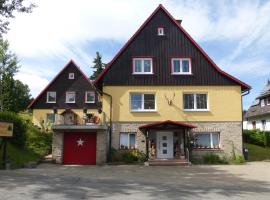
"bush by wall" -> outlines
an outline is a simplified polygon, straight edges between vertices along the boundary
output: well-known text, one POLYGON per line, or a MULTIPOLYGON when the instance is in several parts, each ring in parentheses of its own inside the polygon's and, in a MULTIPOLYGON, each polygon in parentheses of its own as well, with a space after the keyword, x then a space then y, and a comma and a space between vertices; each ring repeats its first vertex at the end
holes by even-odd
POLYGON ((244 130, 243 133, 243 138, 244 142, 261 146, 270 146, 270 132, 265 131, 261 131, 256 129, 257 130, 244 130))
POLYGON ((0 112, 0 121, 3 122, 8 122, 13 123, 13 137, 7 138, 8 142, 9 142, 19 147, 24 147, 25 145, 26 139, 26 135, 27 125, 23 119, 21 118, 15 113, 4 111, 5 112, 0 112))
POLYGON ((133 163, 141 163, 145 161, 146 161, 146 154, 138 150, 119 150, 112 148, 111 153, 112 151, 112 162, 133 163))

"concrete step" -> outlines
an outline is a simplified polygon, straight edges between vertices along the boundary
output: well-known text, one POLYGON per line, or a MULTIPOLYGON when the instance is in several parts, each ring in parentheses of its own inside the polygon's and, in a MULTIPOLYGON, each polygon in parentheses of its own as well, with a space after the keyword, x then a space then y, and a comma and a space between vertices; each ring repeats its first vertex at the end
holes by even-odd
POLYGON ((189 164, 190 163, 186 160, 174 159, 176 160, 149 160, 146 164, 146 165, 151 166, 188 166, 189 164))

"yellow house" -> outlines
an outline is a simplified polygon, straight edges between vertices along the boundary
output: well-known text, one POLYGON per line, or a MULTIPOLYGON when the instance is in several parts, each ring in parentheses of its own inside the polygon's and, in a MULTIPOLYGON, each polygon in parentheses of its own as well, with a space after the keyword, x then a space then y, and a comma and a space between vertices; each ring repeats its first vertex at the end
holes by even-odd
POLYGON ((250 86, 221 70, 183 28, 180 20, 175 20, 161 4, 157 8, 115 56, 93 83, 89 80, 72 60, 52 82, 35 100, 29 107, 33 109, 33 122, 37 123, 45 119, 54 121, 53 157, 58 163, 73 164, 92 164, 105 162, 107 153, 113 148, 125 151, 136 149, 146 153, 149 165, 158 165, 187 164, 190 160, 190 153, 192 149, 192 156, 199 157, 208 152, 229 156, 233 154, 242 154, 242 95, 249 92, 250 86))

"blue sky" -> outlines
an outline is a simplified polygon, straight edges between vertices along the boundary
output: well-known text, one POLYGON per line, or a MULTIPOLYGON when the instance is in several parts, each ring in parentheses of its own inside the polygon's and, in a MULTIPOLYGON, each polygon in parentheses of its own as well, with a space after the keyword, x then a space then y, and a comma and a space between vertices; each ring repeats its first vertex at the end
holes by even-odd
POLYGON ((249 0, 241 1, 234 0, 230 1, 194 0, 190 1, 178 0, 171 1, 167 0, 104 0, 94 1, 76 0, 76 4, 70 0, 48 0, 44 1, 36 1, 38 6, 32 14, 17 14, 15 19, 11 19, 10 30, 6 36, 10 43, 12 49, 18 56, 22 67, 16 77, 28 85, 34 98, 70 59, 74 59, 88 76, 92 71, 92 63, 96 50, 102 54, 105 63, 110 61, 119 50, 160 3, 177 19, 183 19, 182 25, 216 63, 220 68, 252 86, 251 93, 243 98, 244 107, 246 110, 263 87, 270 76, 270 1, 249 0))

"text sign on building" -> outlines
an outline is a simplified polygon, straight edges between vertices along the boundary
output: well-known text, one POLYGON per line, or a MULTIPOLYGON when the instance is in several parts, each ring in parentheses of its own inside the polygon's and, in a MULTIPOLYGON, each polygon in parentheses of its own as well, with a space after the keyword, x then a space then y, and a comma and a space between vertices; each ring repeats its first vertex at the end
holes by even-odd
POLYGON ((0 137, 11 137, 13 134, 13 123, 1 122, 0 123, 0 137))

